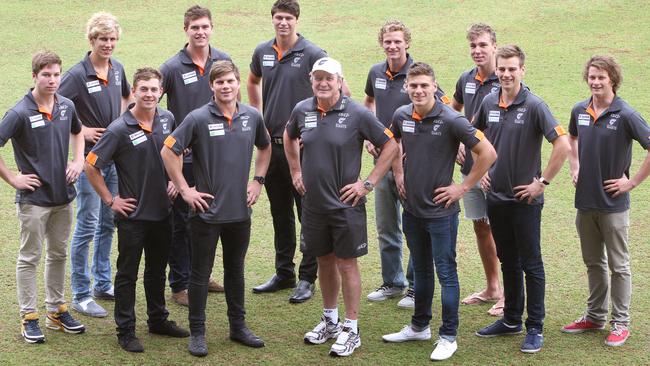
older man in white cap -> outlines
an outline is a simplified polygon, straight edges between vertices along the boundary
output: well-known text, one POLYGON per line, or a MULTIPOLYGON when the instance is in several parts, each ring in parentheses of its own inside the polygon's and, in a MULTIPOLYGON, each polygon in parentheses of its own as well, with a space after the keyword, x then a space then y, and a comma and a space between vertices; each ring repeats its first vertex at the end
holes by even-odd
POLYGON ((319 280, 323 295, 324 311, 321 321, 313 330, 305 334, 304 340, 308 344, 321 344, 330 339, 337 338, 330 351, 331 356, 348 356, 361 345, 357 323, 361 291, 361 284, 357 258, 367 254, 367 230, 366 226, 365 197, 388 170, 397 152, 397 146, 390 131, 381 124, 374 115, 365 108, 342 94, 343 77, 341 64, 332 58, 324 57, 315 62, 311 74, 311 81, 314 97, 299 102, 293 110, 284 134, 284 146, 294 186, 302 197, 302 230, 305 242, 304 254, 317 257, 319 270, 319 280), (374 168, 365 180, 359 180, 364 139, 381 148, 381 153, 374 168), (342 284, 345 307, 345 320, 342 324, 338 319, 337 298, 342 284), (303 147, 301 160, 299 139, 303 147))

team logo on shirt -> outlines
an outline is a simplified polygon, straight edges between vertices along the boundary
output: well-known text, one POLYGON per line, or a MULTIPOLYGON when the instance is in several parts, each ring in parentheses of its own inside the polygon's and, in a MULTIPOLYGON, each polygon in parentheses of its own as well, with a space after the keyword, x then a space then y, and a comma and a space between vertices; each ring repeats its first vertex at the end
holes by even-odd
POLYGON ((90 94, 98 92, 102 91, 101 90, 100 81, 98 80, 94 80, 92 81, 86 82, 86 85, 88 93, 90 94))
POLYGON ((578 125, 581 126, 589 126, 590 124, 591 118, 589 114, 579 114, 578 117, 578 125))
POLYGON ((291 67, 297 67, 297 68, 301 67, 301 63, 300 62, 302 58, 303 54, 297 54, 293 59, 291 65, 291 67))
POLYGON ((317 125, 317 117, 318 119, 316 112, 306 112, 305 118, 304 123, 305 121, 305 128, 308 129, 315 128, 317 125))
POLYGON ((184 73, 181 74, 184 84, 185 85, 187 85, 198 81, 198 78, 195 70, 190 72, 184 73))
POLYGON ((243 116, 241 117, 242 121, 242 132, 250 131, 251 129, 250 125, 249 127, 248 124, 249 120, 249 116, 243 116))
POLYGON ((114 81, 116 86, 120 86, 121 84, 120 74, 119 70, 114 70, 114 81))
POLYGON ((376 89, 385 90, 387 85, 387 80, 382 78, 376 78, 375 81, 375 87, 376 89))
POLYGON ((263 55, 263 61, 262 63, 263 67, 270 67, 274 66, 275 56, 276 55, 270 54, 271 55, 267 54, 263 55))
POLYGON ((34 129, 35 128, 41 127, 45 125, 45 122, 43 118, 43 115, 39 113, 39 114, 28 117, 31 123, 31 127, 34 129))
MULTIPOLYGON (((431 135, 441 136, 442 135, 442 131, 440 131, 442 125, 442 121, 437 120, 439 121, 439 122, 433 125, 433 128, 431 132, 431 135)), ((434 123, 436 122, 435 120, 434 123)))
POLYGON ((490 93, 493 93, 499 90, 500 86, 501 85, 497 82, 493 82, 492 85, 492 89, 491 87, 490 93))
POLYGON ((522 112, 518 113, 517 114, 514 123, 517 124, 524 124, 524 119, 522 119, 524 115, 524 113, 522 112))
POLYGON ((491 123, 496 123, 500 122, 500 111, 498 110, 491 110, 493 111, 489 111, 488 118, 488 122, 491 123))
MULTIPOLYGON (((60 120, 65 120, 67 119, 66 114, 67 110, 62 108, 61 107, 60 113, 60 120)), ((64 106, 60 106, 62 107, 64 106)))
POLYGON ((336 128, 343 128, 343 129, 347 128, 347 125, 345 124, 344 123, 347 117, 340 117, 335 125, 336 128))
POLYGON ((465 86, 465 93, 468 94, 475 94, 477 88, 476 83, 472 82, 467 82, 465 86))
POLYGON ((224 124, 222 123, 216 123, 212 124, 208 124, 209 134, 209 136, 213 137, 216 136, 223 136, 225 135, 224 124))
POLYGON ((617 130, 617 125, 618 119, 616 118, 611 118, 608 122, 606 127, 609 129, 613 130, 617 130))
POLYGON ((135 146, 136 146, 143 142, 147 141, 147 137, 144 132, 144 131, 141 130, 129 135, 129 137, 134 147, 135 146))
POLYGON ((413 121, 404 120, 402 123, 402 128, 403 132, 408 133, 414 133, 415 131, 415 122, 413 121))

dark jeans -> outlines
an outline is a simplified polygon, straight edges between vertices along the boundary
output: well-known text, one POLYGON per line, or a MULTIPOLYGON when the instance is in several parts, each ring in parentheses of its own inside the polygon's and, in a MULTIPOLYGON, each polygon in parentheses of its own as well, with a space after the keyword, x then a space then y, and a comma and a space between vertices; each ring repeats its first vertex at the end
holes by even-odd
POLYGON ((205 333, 205 312, 208 289, 208 282, 212 271, 217 241, 221 239, 223 251, 224 284, 227 307, 227 313, 231 330, 236 330, 245 326, 244 291, 245 287, 244 276, 244 263, 250 237, 251 219, 239 222, 219 224, 208 224, 195 215, 190 221, 192 240, 191 274, 188 293, 189 301, 189 317, 190 330, 193 335, 205 333))
POLYGON ((402 226, 412 258, 416 286, 415 291, 415 307, 412 319, 412 325, 420 330, 428 327, 432 316, 432 301, 434 292, 436 271, 441 288, 442 318, 442 324, 439 330, 439 335, 451 341, 455 340, 459 323, 459 283, 457 274, 456 253, 456 244, 458 224, 458 214, 433 219, 419 218, 404 210, 402 217, 402 226))
POLYGON ((114 316, 117 327, 118 334, 125 334, 135 331, 136 318, 135 314, 136 286, 140 261, 144 249, 145 264, 144 277, 143 281, 147 305, 148 325, 152 327, 166 320, 168 315, 165 305, 165 275, 171 240, 171 218, 156 222, 119 219, 115 219, 118 233, 118 247, 117 270, 115 281, 115 301, 114 316))
MULTIPOLYGON (((179 193, 173 204, 173 227, 172 244, 169 259, 169 273, 168 278, 170 287, 172 292, 176 293, 187 289, 190 277, 190 265, 191 251, 188 216, 189 216, 189 207, 179 193)), ((189 186, 194 186, 195 184, 192 168, 192 163, 183 163, 183 174, 189 186)))
POLYGON ((540 233, 542 205, 532 205, 515 203, 498 205, 488 204, 487 211, 493 236, 496 244, 497 254, 500 261, 503 275, 504 294, 505 298, 504 319, 509 325, 518 325, 522 323, 525 296, 527 296, 527 307, 528 317, 525 323, 527 329, 535 328, 542 331, 545 314, 544 300, 545 292, 545 274, 540 245, 540 233), (526 289, 524 293, 524 272, 526 289))
MULTIPOLYGON (((277 276, 283 279, 291 279, 295 278, 294 264, 293 259, 295 254, 296 242, 295 216, 293 207, 295 201, 299 221, 301 217, 301 197, 294 189, 288 165, 284 151, 283 145, 273 143, 271 160, 266 177, 265 185, 270 205, 274 228, 275 264, 277 276)), ((299 269, 299 279, 314 283, 317 277, 317 263, 316 258, 303 255, 299 269)), ((304 246, 303 239, 300 246, 304 246)))

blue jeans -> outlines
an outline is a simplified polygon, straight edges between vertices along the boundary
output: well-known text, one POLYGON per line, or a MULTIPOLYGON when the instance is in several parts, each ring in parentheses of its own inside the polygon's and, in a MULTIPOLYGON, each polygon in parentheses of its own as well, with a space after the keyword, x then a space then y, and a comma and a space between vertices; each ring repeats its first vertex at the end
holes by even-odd
POLYGON ((403 246, 401 226, 400 205, 399 197, 392 171, 390 171, 380 180, 375 189, 375 216, 380 254, 383 284, 401 288, 408 286, 413 288, 413 271, 412 258, 409 256, 406 279, 402 267, 403 246))
POLYGON ((455 340, 459 323, 459 285, 456 260, 456 243, 458 224, 458 214, 432 219, 418 218, 404 210, 403 217, 403 229, 406 236, 407 243, 412 255, 416 286, 415 291, 415 307, 411 322, 414 328, 421 329, 427 328, 432 317, 432 302, 435 284, 435 277, 436 272, 441 287, 442 319, 442 324, 438 331, 440 336, 451 341, 455 340))
MULTIPOLYGON (((76 223, 70 247, 71 279, 71 285, 73 296, 73 301, 82 301, 91 296, 90 279, 88 264, 89 245, 92 239, 94 245, 91 271, 94 279, 94 290, 101 292, 108 291, 111 287, 111 270, 110 255, 114 226, 112 209, 104 204, 92 187, 86 175, 82 172, 76 185, 77 195, 77 210, 76 223)), ((107 186, 114 196, 118 191, 118 181, 114 164, 101 169, 101 172, 107 186)))
POLYGON ((540 233, 542 205, 530 205, 522 203, 514 203, 497 205, 488 203, 487 211, 497 251, 497 255, 501 263, 503 278, 505 303, 504 312, 504 320, 511 325, 521 325, 525 300, 527 309, 528 317, 525 323, 527 329, 535 328, 542 331, 545 314, 545 274, 540 243, 540 233))

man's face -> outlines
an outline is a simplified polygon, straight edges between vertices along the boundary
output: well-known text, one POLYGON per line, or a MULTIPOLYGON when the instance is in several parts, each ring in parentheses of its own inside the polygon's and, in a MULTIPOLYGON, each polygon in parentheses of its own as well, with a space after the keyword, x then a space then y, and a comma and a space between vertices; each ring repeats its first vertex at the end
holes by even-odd
POLYGON ((525 65, 520 65, 520 61, 519 57, 511 57, 509 58, 497 58, 496 74, 503 89, 506 90, 510 90, 517 87, 522 80, 525 73, 525 65))
POLYGON ((138 80, 136 84, 132 87, 132 92, 135 99, 136 106, 143 109, 148 110, 155 109, 160 98, 162 94, 162 89, 160 80, 156 78, 152 78, 148 80, 138 80))
POLYGON ((339 91, 342 86, 342 82, 339 76, 335 74, 331 74, 322 70, 318 70, 313 72, 311 77, 312 85, 312 89, 315 96, 320 100, 330 100, 339 97, 339 91))
POLYGON ((203 17, 190 21, 185 30, 189 43, 192 48, 201 48, 209 46, 210 38, 212 34, 213 30, 213 25, 208 17, 203 17))
POLYGON ((410 45, 404 39, 404 35, 402 31, 397 31, 393 32, 388 32, 383 35, 382 40, 382 46, 386 55, 388 60, 398 60, 405 59, 407 51, 410 45))
POLYGON ((226 104, 233 102, 237 100, 237 96, 240 88, 240 83, 233 72, 231 72, 216 78, 211 84, 211 88, 214 94, 215 100, 221 103, 226 104))
POLYGON ((118 36, 116 31, 111 31, 113 32, 98 34, 97 38, 90 40, 91 48, 91 52, 95 55, 103 59, 109 59, 112 55, 115 48, 118 40, 118 36))
POLYGON ((39 95, 54 95, 59 87, 61 75, 61 66, 58 64, 50 64, 41 69, 37 74, 32 74, 34 82, 34 86, 36 90, 39 95))
POLYGON ((294 15, 284 12, 276 12, 272 18, 273 25, 276 33, 276 36, 280 37, 284 37, 291 36, 296 33, 297 19, 294 15))
POLYGON ((491 37, 489 33, 482 33, 473 39, 469 42, 470 52, 472 59, 477 66, 483 66, 489 64, 494 59, 496 50, 497 48, 496 43, 492 43, 491 37))
POLYGON ((588 71, 587 79, 587 83, 593 96, 598 97, 603 97, 610 96, 614 94, 612 82, 607 71, 591 66, 588 71))
POLYGON ((431 76, 425 75, 415 75, 417 76, 408 77, 406 81, 406 89, 410 99, 415 106, 422 106, 420 107, 431 105, 435 98, 435 94, 437 90, 437 84, 431 76))

